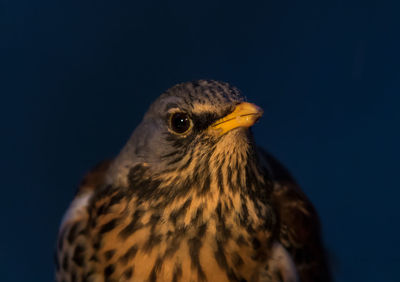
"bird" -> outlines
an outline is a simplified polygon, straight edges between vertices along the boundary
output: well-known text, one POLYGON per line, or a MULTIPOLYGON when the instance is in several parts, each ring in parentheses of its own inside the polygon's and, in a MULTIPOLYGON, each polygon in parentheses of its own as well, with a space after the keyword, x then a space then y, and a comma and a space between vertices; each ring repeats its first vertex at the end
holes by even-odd
POLYGON ((151 105, 123 148, 115 158, 100 163, 85 176, 60 225, 55 255, 55 281, 281 281, 289 282, 306 281, 332 281, 326 249, 323 242, 319 215, 311 202, 285 167, 274 157, 256 144, 251 128, 263 116, 263 109, 248 101, 237 88, 228 83, 214 80, 196 80, 175 85, 160 95, 151 105))

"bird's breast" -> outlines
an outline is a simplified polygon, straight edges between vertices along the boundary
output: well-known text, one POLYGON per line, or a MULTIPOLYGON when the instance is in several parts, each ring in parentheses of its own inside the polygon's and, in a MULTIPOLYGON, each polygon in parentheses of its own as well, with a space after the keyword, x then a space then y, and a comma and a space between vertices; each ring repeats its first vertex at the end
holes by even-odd
POLYGON ((266 262, 271 235, 270 230, 266 229, 264 209, 258 210, 252 202, 244 197, 213 197, 201 198, 190 197, 177 199, 160 209, 147 202, 140 202, 134 198, 127 201, 123 200, 108 207, 104 213, 105 201, 99 201, 95 212, 96 216, 90 233, 93 241, 96 245, 92 250, 92 254, 87 253, 87 259, 95 257, 89 268, 95 273, 104 273, 109 281, 239 281, 256 281, 259 274, 266 262))

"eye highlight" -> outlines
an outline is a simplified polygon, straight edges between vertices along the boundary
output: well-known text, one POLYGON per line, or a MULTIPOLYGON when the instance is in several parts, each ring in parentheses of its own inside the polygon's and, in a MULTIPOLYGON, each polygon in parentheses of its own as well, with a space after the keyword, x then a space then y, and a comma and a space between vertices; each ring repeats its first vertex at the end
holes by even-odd
POLYGON ((169 124, 170 129, 175 133, 178 134, 184 134, 188 132, 192 127, 193 125, 192 121, 187 113, 181 112, 177 112, 170 115, 169 124))

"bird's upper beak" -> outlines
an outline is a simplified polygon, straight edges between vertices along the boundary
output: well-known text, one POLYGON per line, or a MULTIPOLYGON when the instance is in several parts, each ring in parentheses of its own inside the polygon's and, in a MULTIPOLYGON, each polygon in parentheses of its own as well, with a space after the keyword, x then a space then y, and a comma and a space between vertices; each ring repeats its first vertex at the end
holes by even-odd
POLYGON ((221 136, 226 133, 234 129, 239 127, 243 127, 247 128, 252 126, 263 114, 263 110, 259 107, 252 103, 242 102, 236 106, 233 112, 218 120, 211 125, 208 129, 210 133, 215 134, 221 136))

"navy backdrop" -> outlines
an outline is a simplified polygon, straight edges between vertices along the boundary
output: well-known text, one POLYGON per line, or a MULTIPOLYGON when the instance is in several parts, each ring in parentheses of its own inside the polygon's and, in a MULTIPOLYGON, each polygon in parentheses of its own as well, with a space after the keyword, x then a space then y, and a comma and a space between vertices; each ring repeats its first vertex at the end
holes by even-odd
POLYGON ((399 7, 395 1, 290 1, 286 0, 257 2, 211 1, 179 1, 171 3, 164 1, 106 1, 0 0, 0 44, 1 144, 0 281, 53 281, 52 254, 59 222, 73 196, 80 179, 88 169, 101 159, 114 156, 125 142, 149 105, 161 92, 178 82, 201 78, 209 78, 227 81, 240 88, 249 100, 263 107, 266 113, 254 129, 257 141, 277 156, 293 173, 316 206, 322 218, 325 241, 330 251, 337 281, 399 281, 400 255, 400 214, 398 204, 399 137, 400 71, 399 7))

